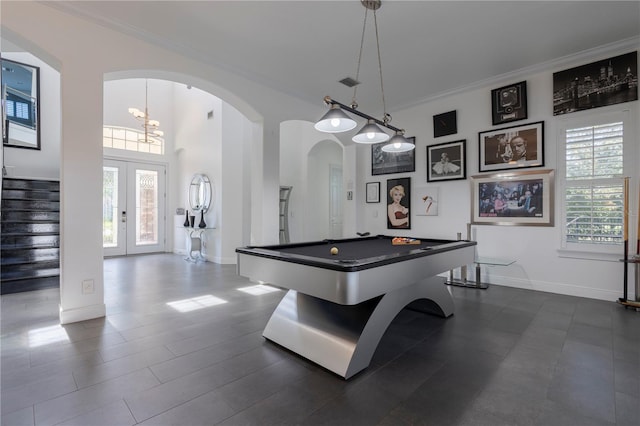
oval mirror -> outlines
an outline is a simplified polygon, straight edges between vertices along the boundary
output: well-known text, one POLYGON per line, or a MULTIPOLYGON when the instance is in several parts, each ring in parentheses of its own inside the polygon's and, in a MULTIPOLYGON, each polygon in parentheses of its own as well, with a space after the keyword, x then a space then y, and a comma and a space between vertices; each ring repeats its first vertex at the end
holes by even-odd
POLYGON ((192 179, 189 188, 189 203, 192 211, 203 211, 206 213, 210 206, 212 195, 212 191, 211 184, 207 176, 203 174, 195 174, 192 179))

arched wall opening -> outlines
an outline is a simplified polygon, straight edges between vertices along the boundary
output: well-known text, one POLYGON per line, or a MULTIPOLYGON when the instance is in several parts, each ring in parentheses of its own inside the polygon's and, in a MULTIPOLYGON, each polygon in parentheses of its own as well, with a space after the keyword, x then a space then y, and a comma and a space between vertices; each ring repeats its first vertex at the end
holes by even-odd
POLYGON ((292 120, 281 123, 280 140, 280 186, 292 186, 289 204, 288 215, 290 242, 306 241, 343 236, 343 216, 346 181, 346 174, 342 172, 345 167, 345 149, 341 142, 332 135, 319 134, 313 127, 313 123, 299 120, 292 120))
MULTIPOLYGON (((152 71, 138 70, 105 75, 104 94, 104 124, 133 127, 140 124, 128 112, 129 107, 145 108, 145 86, 150 117, 160 121, 165 140, 165 152, 162 156, 105 148, 105 158, 123 157, 139 161, 160 162, 167 166, 166 228, 167 242, 165 250, 187 255, 187 236, 183 229, 184 215, 177 213, 182 209, 190 210, 187 195, 192 176, 198 173, 206 174, 212 183, 214 198, 205 218, 207 225, 213 229, 207 230, 203 239, 202 255, 208 260, 218 263, 235 263, 235 247, 249 244, 251 232, 251 214, 252 168, 246 165, 254 140, 253 125, 250 119, 229 103, 213 94, 191 84, 196 80, 189 76, 156 70, 152 71)), ((198 82, 226 96, 226 91, 217 89, 213 84, 198 82)), ((249 109, 251 115, 256 116, 255 110, 249 109)))

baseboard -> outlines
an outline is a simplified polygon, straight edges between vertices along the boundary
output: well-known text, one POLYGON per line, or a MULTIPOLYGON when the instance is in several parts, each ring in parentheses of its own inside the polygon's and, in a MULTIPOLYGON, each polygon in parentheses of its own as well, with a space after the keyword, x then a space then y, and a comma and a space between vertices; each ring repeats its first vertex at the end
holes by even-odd
POLYGON ((237 257, 222 257, 216 256, 216 257, 204 255, 207 260, 207 261, 219 264, 236 264, 237 262, 237 257))
POLYGON ((65 310, 60 306, 59 312, 60 324, 66 324, 73 323, 97 318, 106 317, 106 305, 103 303, 74 309, 65 310))
POLYGON ((609 301, 615 301, 622 296, 620 292, 577 285, 564 283, 526 280, 517 278, 491 275, 489 282, 490 285, 495 285, 546 292, 557 294, 609 301))

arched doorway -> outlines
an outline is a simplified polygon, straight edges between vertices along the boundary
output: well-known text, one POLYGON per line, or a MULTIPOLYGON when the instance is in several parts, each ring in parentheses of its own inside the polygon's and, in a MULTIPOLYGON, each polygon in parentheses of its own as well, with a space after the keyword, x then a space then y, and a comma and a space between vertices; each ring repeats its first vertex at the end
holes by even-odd
POLYGON ((328 238, 337 238, 342 236, 342 225, 344 193, 344 181, 343 172, 345 152, 342 144, 332 135, 319 134, 313 127, 313 123, 304 121, 294 120, 281 123, 280 134, 280 186, 292 186, 289 202, 288 219, 290 241, 297 242, 328 238))
POLYGON ((246 225, 246 218, 250 216, 250 203, 244 202, 251 195, 252 169, 244 166, 244 157, 251 153, 252 135, 249 131, 241 132, 238 128, 250 128, 254 125, 248 118, 233 106, 207 91, 186 83, 190 77, 157 71, 150 74, 154 77, 139 78, 143 71, 131 79, 133 72, 124 74, 125 78, 106 79, 104 86, 104 126, 115 126, 134 127, 140 123, 127 111, 131 106, 141 110, 148 109, 149 117, 159 121, 163 134, 164 149, 155 155, 150 152, 134 152, 116 149, 105 141, 104 156, 110 160, 124 158, 128 161, 147 162, 154 166, 161 165, 166 167, 166 246, 164 251, 186 254, 188 237, 183 228, 185 211, 190 209, 187 196, 190 183, 194 174, 206 174, 212 183, 214 198, 211 207, 205 215, 205 221, 212 229, 206 233, 206 246, 202 249, 205 259, 219 263, 235 263, 235 247, 248 244, 251 228, 246 225), (233 187, 233 191, 223 191, 221 186, 233 187), (161 76, 180 79, 172 80, 160 79, 161 76), (234 123, 234 127, 225 127, 228 122, 234 123), (149 89, 145 95, 145 86, 149 89))

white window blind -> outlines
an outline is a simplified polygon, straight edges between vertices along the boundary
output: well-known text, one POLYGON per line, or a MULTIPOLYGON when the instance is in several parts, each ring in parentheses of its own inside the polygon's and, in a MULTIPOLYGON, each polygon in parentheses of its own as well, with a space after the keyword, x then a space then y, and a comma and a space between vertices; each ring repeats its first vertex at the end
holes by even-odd
POLYGON ((622 244, 623 210, 623 153, 623 122, 614 122, 605 124, 567 129, 565 137, 565 182, 565 216, 566 220, 565 233, 565 243, 594 244, 622 244))

